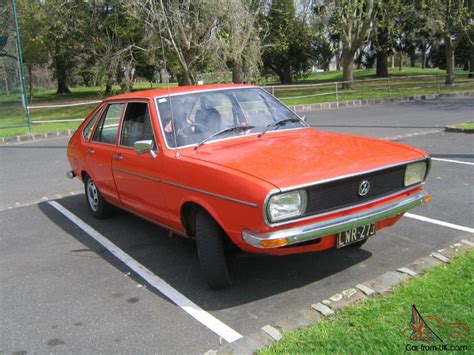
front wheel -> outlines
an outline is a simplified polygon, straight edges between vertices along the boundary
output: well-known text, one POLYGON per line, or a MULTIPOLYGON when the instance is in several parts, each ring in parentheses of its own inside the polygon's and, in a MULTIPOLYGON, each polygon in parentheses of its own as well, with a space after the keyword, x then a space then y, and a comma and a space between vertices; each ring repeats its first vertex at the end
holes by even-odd
POLYGON ((87 205, 90 212, 95 218, 99 219, 103 219, 109 217, 112 213, 112 207, 103 197, 100 193, 94 181, 88 175, 85 180, 85 193, 87 205))
POLYGON ((214 289, 221 289, 232 285, 232 278, 228 267, 224 249, 224 243, 225 233, 211 216, 207 212, 200 210, 196 216, 196 239, 197 249, 201 270, 209 286, 214 289))

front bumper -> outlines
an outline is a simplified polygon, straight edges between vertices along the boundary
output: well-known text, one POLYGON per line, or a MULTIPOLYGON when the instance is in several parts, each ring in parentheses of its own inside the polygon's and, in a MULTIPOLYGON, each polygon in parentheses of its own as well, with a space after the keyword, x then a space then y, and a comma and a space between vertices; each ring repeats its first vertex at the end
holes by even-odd
POLYGON ((243 240, 250 245, 257 248, 272 248, 296 244, 317 239, 342 232, 364 225, 378 222, 403 213, 422 204, 429 199, 429 195, 425 191, 421 191, 399 200, 356 213, 307 225, 300 226, 271 232, 266 232, 262 233, 246 230, 242 232, 243 240))

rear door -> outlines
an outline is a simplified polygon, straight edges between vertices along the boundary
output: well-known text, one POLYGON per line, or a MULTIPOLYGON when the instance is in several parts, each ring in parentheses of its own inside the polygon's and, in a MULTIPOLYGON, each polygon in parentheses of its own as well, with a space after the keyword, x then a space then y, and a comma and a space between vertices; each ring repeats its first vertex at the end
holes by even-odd
POLYGON ((112 171, 122 205, 132 211, 161 223, 167 223, 165 203, 161 185, 162 155, 157 150, 156 140, 150 115, 149 104, 145 101, 130 101, 125 108, 118 145, 115 149, 112 160, 112 171), (136 153, 133 147, 134 143, 143 140, 152 140, 154 149, 153 153, 148 152, 140 154, 136 153))
POLYGON ((92 137, 86 145, 86 163, 89 168, 89 173, 101 192, 105 199, 112 203, 120 205, 120 201, 112 173, 112 156, 117 142, 120 122, 125 104, 122 102, 115 102, 107 105, 103 112, 102 116, 96 127, 92 137))

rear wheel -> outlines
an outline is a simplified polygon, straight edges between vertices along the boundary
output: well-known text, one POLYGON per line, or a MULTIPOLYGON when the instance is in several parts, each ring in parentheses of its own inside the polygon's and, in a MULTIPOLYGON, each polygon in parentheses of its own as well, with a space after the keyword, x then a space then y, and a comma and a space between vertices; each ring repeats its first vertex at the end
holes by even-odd
POLYGON ((203 210, 199 210, 196 216, 196 241, 197 249, 201 270, 209 286, 214 289, 219 289, 227 287, 232 284, 232 278, 228 267, 224 249, 224 243, 225 233, 211 216, 203 210))
POLYGON ((85 195, 88 208, 90 212, 95 218, 99 219, 103 219, 111 216, 113 207, 106 201, 100 193, 94 181, 88 176, 86 176, 85 183, 85 195))

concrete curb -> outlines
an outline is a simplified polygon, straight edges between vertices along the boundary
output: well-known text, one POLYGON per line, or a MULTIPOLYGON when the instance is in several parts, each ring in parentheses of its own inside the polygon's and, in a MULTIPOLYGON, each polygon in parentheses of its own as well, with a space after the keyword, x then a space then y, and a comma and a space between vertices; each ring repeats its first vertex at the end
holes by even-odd
POLYGON ((474 133, 474 129, 468 128, 461 128, 453 126, 446 126, 444 130, 447 132, 457 133, 461 133, 472 134, 474 133))
POLYGON ((361 302, 376 295, 383 295, 389 293, 404 280, 420 275, 432 268, 446 263, 455 256, 464 254, 474 247, 474 236, 468 240, 464 239, 443 249, 431 252, 429 256, 423 257, 393 271, 389 271, 371 280, 336 294, 326 299, 308 306, 309 307, 285 319, 277 322, 273 325, 266 325, 260 331, 244 337, 235 342, 222 345, 218 350, 210 350, 205 354, 253 354, 260 349, 270 345, 279 339, 286 332, 290 332, 300 328, 307 327, 326 317, 331 317, 341 309, 361 302))
POLYGON ((474 96, 474 92, 469 91, 469 92, 450 93, 432 94, 427 94, 407 96, 400 96, 375 99, 354 100, 335 102, 330 102, 314 104, 298 105, 288 106, 293 110, 298 113, 302 112, 315 111, 351 107, 359 107, 383 104, 392 103, 397 103, 415 101, 434 100, 439 98, 454 97, 474 96))
MULTIPOLYGON (((330 102, 315 104, 298 105, 288 106, 293 110, 298 113, 304 112, 325 110, 350 107, 359 107, 391 103, 397 103, 414 101, 433 100, 446 97, 457 97, 474 96, 474 91, 472 92, 449 93, 439 94, 429 94, 409 96, 403 96, 375 99, 355 100, 335 102, 330 102)), ((8 137, 0 137, 0 144, 16 143, 21 142, 39 140, 50 139, 52 138, 72 136, 75 131, 70 129, 66 131, 60 131, 49 133, 37 133, 28 135, 8 137)))
POLYGON ((0 144, 16 143, 23 142, 40 140, 51 139, 61 137, 70 137, 76 131, 72 129, 68 129, 67 131, 61 131, 45 133, 38 133, 27 135, 20 136, 4 137, 0 137, 0 144))

